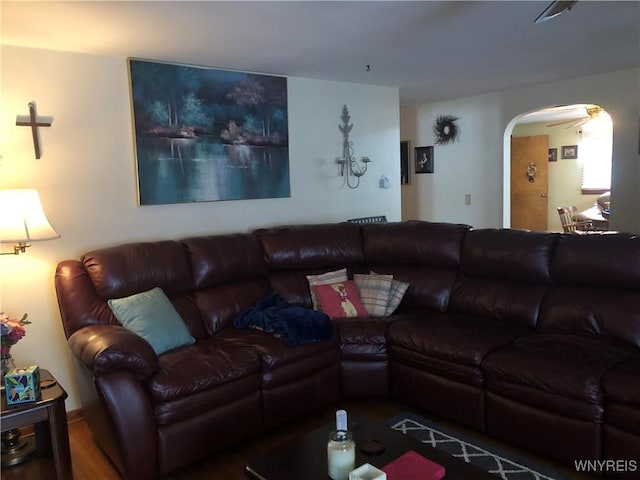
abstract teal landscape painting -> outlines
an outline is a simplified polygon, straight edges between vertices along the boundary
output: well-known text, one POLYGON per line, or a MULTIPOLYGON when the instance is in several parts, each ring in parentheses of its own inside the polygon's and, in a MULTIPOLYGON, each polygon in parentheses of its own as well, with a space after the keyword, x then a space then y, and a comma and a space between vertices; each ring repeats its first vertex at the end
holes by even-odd
POLYGON ((287 197, 290 193, 288 142, 287 78, 281 77, 129 59, 130 82, 133 108, 139 203, 143 205, 287 197))

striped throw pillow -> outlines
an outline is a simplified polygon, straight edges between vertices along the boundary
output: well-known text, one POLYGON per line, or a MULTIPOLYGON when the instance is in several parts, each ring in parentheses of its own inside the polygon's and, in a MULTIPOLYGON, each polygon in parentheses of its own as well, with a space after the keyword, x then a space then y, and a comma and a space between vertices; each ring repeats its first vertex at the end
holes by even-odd
POLYGON ((386 315, 386 311, 393 279, 393 275, 374 275, 354 274, 354 282, 358 288, 361 300, 364 306, 371 317, 381 317, 386 315))
POLYGON ((391 315, 397 308, 401 302, 410 284, 408 283, 393 279, 390 290, 389 295, 389 299, 386 307, 385 316, 391 315))

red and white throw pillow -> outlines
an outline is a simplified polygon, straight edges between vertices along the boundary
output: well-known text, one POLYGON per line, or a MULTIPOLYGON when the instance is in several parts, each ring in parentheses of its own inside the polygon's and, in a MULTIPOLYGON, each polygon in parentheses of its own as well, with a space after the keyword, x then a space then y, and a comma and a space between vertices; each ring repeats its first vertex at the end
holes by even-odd
POLYGON ((325 285, 348 280, 347 273, 347 269, 345 268, 317 275, 306 275, 310 288, 310 292, 312 304, 314 310, 322 311, 322 309, 316 295, 314 288, 315 285, 325 285))
POLYGON ((333 320, 345 318, 365 318, 369 316, 368 313, 361 300, 355 283, 349 280, 325 285, 315 285, 313 288, 321 305, 322 311, 328 315, 333 320))

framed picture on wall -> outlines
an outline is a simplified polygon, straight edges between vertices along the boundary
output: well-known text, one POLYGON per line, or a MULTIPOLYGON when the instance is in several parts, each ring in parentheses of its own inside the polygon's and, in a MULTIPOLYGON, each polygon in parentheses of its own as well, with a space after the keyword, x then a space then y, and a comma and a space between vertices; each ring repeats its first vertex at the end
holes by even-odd
POLYGON ((416 174, 421 173, 434 173, 434 146, 428 146, 426 147, 415 147, 415 170, 416 174))
POLYGON ((548 150, 548 161, 551 162, 556 162, 558 158, 557 157, 558 149, 556 148, 551 148, 549 149, 548 150))
POLYGON ((401 184, 410 184, 410 165, 409 161, 410 143, 409 141, 400 141, 400 156, 401 178, 401 184))
POLYGON ((578 146, 576 145, 571 145, 567 146, 562 146, 561 158, 564 159, 577 159, 578 157, 578 146))
POLYGON ((201 67, 133 59, 129 59, 131 98, 133 110, 135 150, 139 200, 140 205, 147 205, 290 197, 287 89, 287 78, 201 67))

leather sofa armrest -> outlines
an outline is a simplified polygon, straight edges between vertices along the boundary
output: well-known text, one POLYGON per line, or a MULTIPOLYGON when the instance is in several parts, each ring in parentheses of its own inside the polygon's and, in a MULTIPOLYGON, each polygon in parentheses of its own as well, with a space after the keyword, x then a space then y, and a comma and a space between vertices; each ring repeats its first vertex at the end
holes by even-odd
POLYGON ((115 462, 124 479, 147 480, 153 480, 159 478, 159 437, 153 407, 143 386, 130 372, 119 372, 114 374, 106 375, 96 379, 96 385, 106 418, 111 425, 110 430, 113 435, 113 442, 106 445, 115 453, 115 462))
POLYGON ((69 337, 68 344, 75 357, 92 372, 96 378, 108 374, 124 370, 128 371, 141 381, 153 375, 159 368, 158 358, 151 346, 146 340, 122 326, 110 325, 91 325, 79 329, 69 337))

